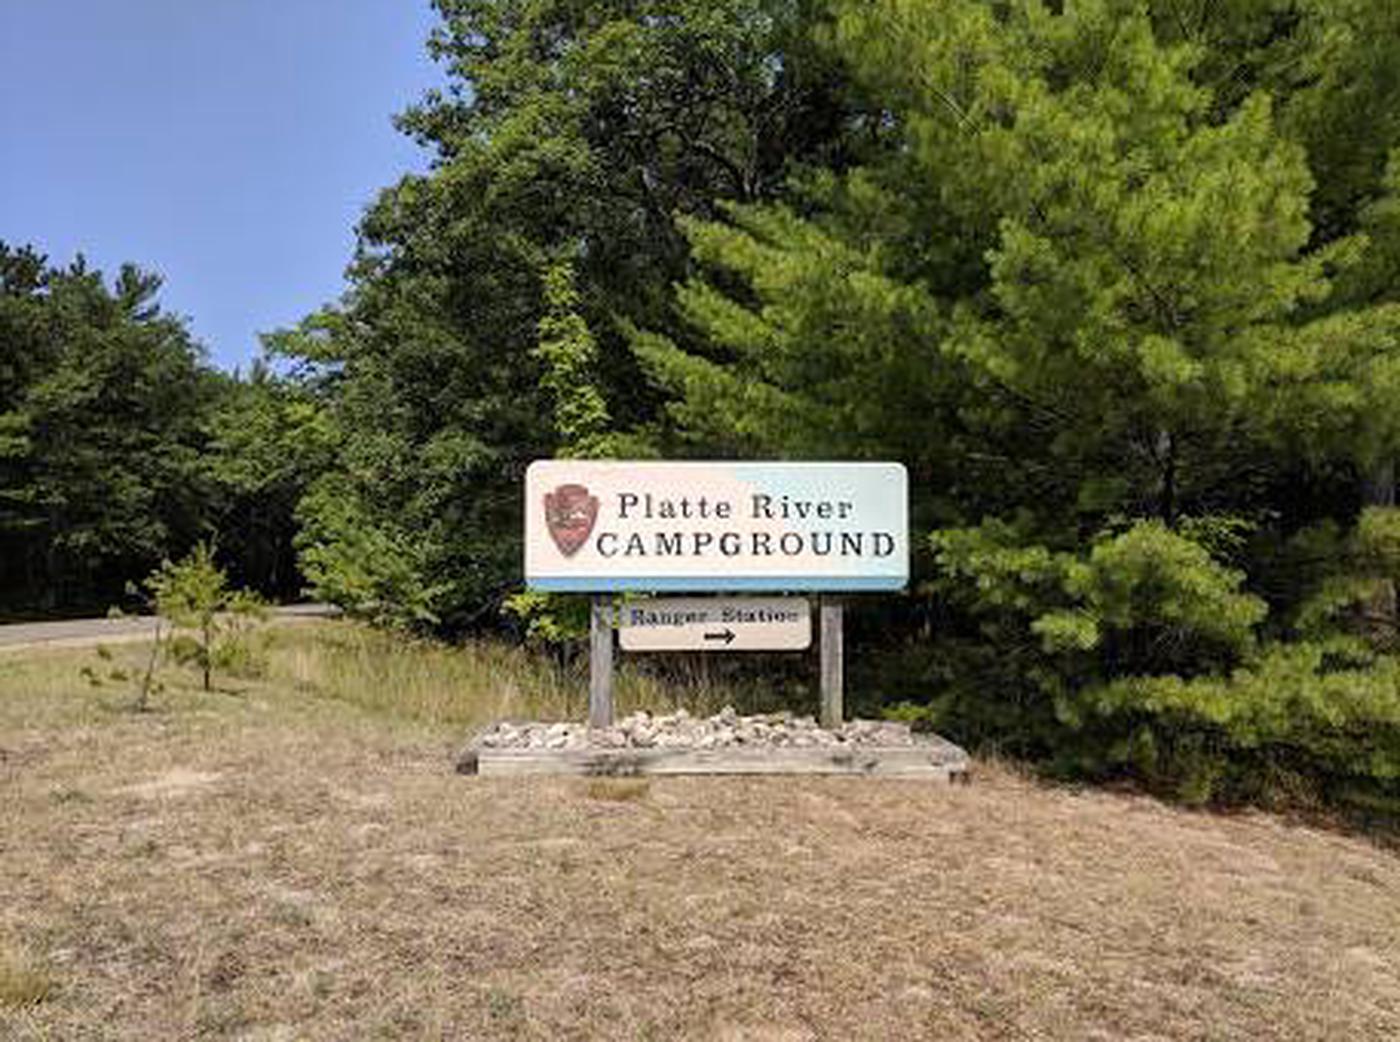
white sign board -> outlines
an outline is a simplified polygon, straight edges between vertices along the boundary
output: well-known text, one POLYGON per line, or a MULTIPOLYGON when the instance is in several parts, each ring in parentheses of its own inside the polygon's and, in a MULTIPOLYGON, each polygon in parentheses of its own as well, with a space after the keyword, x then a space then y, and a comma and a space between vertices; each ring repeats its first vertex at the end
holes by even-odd
POLYGON ((811 616, 807 598, 649 598, 625 601, 617 607, 620 641, 623 651, 744 650, 806 650, 811 644, 811 616))
POLYGON ((907 478, 903 465, 890 463, 789 463, 542 460, 527 470, 525 514, 525 579, 531 589, 568 592, 792 590, 888 590, 904 588, 908 579, 907 478))

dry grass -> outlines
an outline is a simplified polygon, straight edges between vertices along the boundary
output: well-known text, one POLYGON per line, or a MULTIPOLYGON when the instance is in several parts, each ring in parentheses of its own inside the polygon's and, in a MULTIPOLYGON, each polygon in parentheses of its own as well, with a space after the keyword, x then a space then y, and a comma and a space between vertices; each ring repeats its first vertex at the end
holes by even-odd
POLYGON ((121 685, 88 686, 76 671, 91 655, 56 651, 0 660, 0 936, 30 953, 54 989, 45 1001, 0 1009, 0 1039, 230 1038, 817 1039, 1388 1039, 1400 1037, 1400 860, 1363 839, 1292 826, 1267 815, 1211 816, 1174 809, 1145 798, 1050 787, 989 766, 967 787, 843 778, 657 778, 625 790, 617 780, 461 778, 450 767, 466 728, 491 716, 575 708, 568 686, 507 649, 396 651, 345 626, 280 636, 269 677, 211 697, 175 684, 151 714, 131 714, 121 685))
POLYGON ((640 801, 646 798, 650 791, 650 780, 644 779, 593 778, 586 781, 583 787, 584 795, 596 800, 606 800, 622 802, 640 801))
POLYGON ((28 951, 0 943, 0 1009, 23 1010, 47 999, 53 992, 53 982, 50 976, 28 951))
MULTIPOLYGON (((325 695, 395 719, 413 721, 436 728, 471 728, 502 719, 583 719, 587 714, 587 664, 584 658, 562 666, 530 650, 499 642, 483 642, 457 647, 411 641, 353 625, 338 624, 284 634, 272 652, 271 675, 301 691, 325 695)), ((641 709, 668 711, 683 705, 696 712, 716 712, 730 701, 743 708, 764 708, 764 693, 731 687, 698 669, 680 684, 664 682, 629 662, 618 671, 616 697, 619 714, 641 709)))

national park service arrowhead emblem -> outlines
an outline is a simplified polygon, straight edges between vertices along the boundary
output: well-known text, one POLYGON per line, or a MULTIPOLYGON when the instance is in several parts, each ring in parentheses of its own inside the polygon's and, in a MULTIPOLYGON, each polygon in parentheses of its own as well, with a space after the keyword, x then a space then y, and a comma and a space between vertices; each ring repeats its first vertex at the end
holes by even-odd
POLYGON ((549 533, 561 552, 567 557, 571 557, 587 540, 593 529, 597 516, 599 504, 597 497, 590 494, 586 486, 575 484, 563 484, 544 496, 545 516, 549 533))

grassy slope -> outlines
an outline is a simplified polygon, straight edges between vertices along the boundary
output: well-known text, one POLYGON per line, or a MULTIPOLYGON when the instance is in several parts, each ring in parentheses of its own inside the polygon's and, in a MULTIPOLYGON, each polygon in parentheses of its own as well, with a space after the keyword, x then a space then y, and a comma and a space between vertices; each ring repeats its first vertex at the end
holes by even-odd
MULTIPOLYGON (((154 714, 131 714, 125 685, 87 686, 77 669, 100 661, 89 651, 0 656, 0 1038, 574 1038, 827 1039, 978 1038, 1400 1038, 1400 860, 1363 840, 1288 825, 1262 814, 1221 817, 1185 812, 1143 798, 1044 787, 989 765, 968 788, 854 779, 491 780, 453 776, 449 762, 469 723, 498 715, 559 714, 578 697, 527 658, 500 648, 461 654, 392 648, 345 625, 280 633, 270 678, 208 697, 175 685, 154 714)), ((140 646, 121 646, 104 668, 139 661, 140 646)), ((627 698, 655 702, 663 693, 634 683, 627 698)))

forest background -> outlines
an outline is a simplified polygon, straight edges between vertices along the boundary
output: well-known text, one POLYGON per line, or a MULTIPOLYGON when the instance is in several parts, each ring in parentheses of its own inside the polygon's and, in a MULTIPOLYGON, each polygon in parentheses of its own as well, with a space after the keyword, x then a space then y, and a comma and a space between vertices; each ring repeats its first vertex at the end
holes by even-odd
POLYGON ((906 594, 856 605, 852 686, 858 710, 899 714, 960 740, 1085 777, 1129 777, 1189 800, 1319 801, 1384 811, 1400 806, 1400 527, 1394 462, 1400 447, 1400 47, 1400 6, 1357 0, 438 0, 439 26, 427 44, 449 79, 397 118, 434 160, 381 192, 360 223, 347 296, 264 341, 265 360, 237 377, 211 369, 185 325, 159 310, 159 277, 132 266, 107 279, 80 261, 58 267, 23 244, 0 244, 0 613, 12 618, 104 611, 161 562, 209 539, 236 581, 283 600, 307 592, 380 625, 451 639, 492 631, 568 644, 573 606, 520 593, 521 480, 528 461, 545 456, 898 460, 910 469, 915 578, 906 594))

